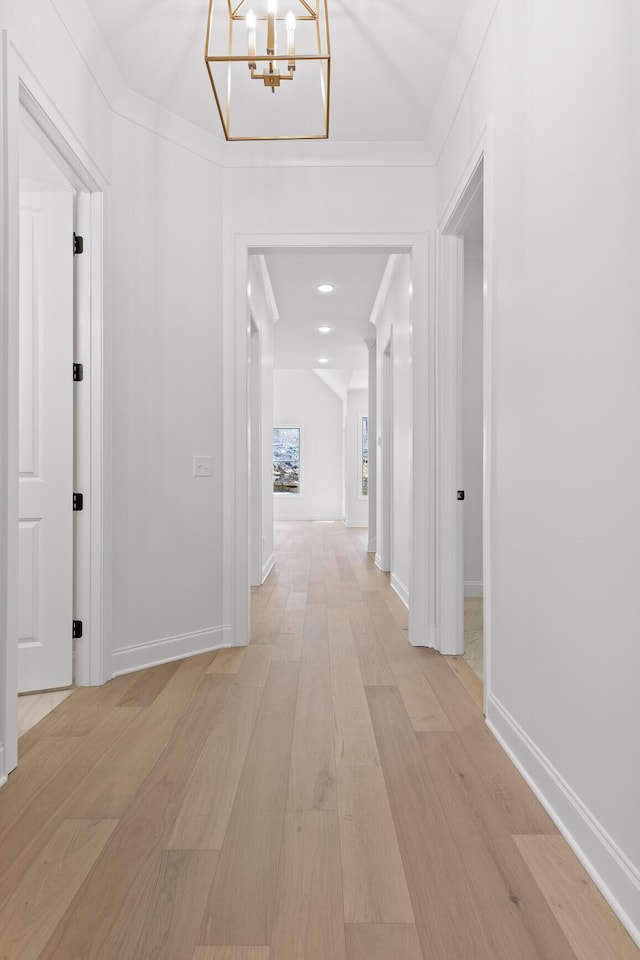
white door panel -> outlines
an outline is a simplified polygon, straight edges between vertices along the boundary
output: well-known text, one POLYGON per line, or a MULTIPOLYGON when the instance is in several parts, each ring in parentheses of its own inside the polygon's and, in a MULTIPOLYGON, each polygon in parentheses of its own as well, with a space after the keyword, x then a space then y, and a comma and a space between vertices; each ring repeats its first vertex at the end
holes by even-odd
POLYGON ((21 192, 20 239, 19 496, 19 692, 69 686, 72 681, 73 524, 72 502, 73 484, 73 259, 72 254, 73 192, 21 192))

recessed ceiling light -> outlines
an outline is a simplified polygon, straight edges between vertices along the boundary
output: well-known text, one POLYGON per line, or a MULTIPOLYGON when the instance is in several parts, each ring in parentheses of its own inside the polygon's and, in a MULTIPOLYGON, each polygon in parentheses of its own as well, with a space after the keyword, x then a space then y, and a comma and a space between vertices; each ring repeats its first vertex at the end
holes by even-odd
POLYGON ((329 326, 322 326, 318 327, 318 332, 325 334, 331 331, 331 327, 329 326))
POLYGON ((329 358, 319 358, 318 361, 318 363, 325 364, 329 362, 328 359, 329 358))
POLYGON ((334 285, 329 283, 323 283, 318 285, 317 289, 322 293, 329 293, 334 291, 334 285))

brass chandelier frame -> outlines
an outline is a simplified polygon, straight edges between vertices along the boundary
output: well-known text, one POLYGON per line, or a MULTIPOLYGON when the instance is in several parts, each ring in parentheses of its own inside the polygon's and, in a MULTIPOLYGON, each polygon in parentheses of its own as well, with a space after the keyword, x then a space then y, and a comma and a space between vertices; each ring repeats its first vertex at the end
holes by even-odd
MULTIPOLYGON (((317 52, 312 54, 299 54, 291 51, 281 54, 270 52, 259 54, 254 52, 243 55, 233 54, 233 29, 235 24, 246 22, 250 0, 226 0, 229 15, 227 53, 215 55, 211 52, 213 12, 215 4, 225 0, 210 0, 205 43, 205 62, 226 141, 313 140, 327 139, 329 135, 329 123, 331 80, 331 52, 329 30, 327 0, 315 0, 315 10, 313 0, 297 0, 305 12, 297 20, 315 22, 317 52), (225 110, 222 105, 213 74, 213 64, 226 63, 230 70, 233 63, 246 63, 252 79, 260 80, 274 92, 281 82, 293 79, 297 61, 304 62, 318 62, 319 66, 326 64, 326 87, 323 91, 324 128, 322 133, 303 135, 285 135, 231 136, 231 99, 230 86, 225 110), (282 74, 273 66, 282 62, 288 70, 282 74), (322 33, 325 33, 326 52, 322 52, 322 33), (258 64, 265 64, 265 70, 261 73, 257 72, 258 64), (324 31, 321 31, 321 10, 323 14, 324 31)), ((287 17, 275 14, 275 22, 285 22, 287 17)), ((255 18, 259 21, 268 21, 268 16, 262 15, 255 18)))

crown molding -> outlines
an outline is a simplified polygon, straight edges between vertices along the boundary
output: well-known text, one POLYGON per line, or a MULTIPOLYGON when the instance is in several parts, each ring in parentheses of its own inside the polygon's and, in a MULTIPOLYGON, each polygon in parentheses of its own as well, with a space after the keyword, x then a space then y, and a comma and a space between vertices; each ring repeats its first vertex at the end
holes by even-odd
POLYGON ((77 50, 108 104, 112 109, 127 89, 126 84, 96 23, 88 8, 83 0, 50 0, 51 5, 58 15, 77 50))
POLYGON ((500 0, 472 0, 468 5, 432 116, 427 133, 426 145, 433 162, 437 165, 452 128, 500 2, 500 0))
POLYGON ((127 88, 114 107, 115 114, 150 131, 156 135, 181 147, 202 158, 219 166, 223 166, 223 156, 224 144, 214 136, 196 125, 182 118, 143 96, 129 89, 127 88))
POLYGON ((422 167, 433 166, 433 160, 425 142, 419 141, 396 142, 388 141, 366 142, 321 140, 312 141, 233 142, 224 144, 224 166, 233 168, 329 166, 334 167, 422 167))

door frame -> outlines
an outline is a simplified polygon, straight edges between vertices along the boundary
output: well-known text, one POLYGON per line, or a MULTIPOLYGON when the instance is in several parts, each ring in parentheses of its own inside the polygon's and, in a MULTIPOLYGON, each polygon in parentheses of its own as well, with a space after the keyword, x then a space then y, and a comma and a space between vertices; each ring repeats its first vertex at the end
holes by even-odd
POLYGON ((381 413, 380 435, 381 439, 380 452, 380 481, 379 485, 380 517, 380 531, 375 564, 384 572, 391 572, 393 568, 393 415, 393 325, 391 325, 388 339, 381 351, 380 409, 381 413))
POLYGON ((491 546, 492 486, 492 323, 495 282, 493 248, 493 172, 492 127, 489 123, 482 133, 440 221, 437 241, 438 311, 438 441, 439 489, 438 515, 439 525, 438 550, 440 578, 439 596, 441 615, 440 652, 453 656, 463 652, 464 542, 460 504, 456 498, 459 473, 461 405, 461 343, 464 284, 464 247, 461 232, 467 210, 481 189, 483 194, 483 566, 483 608, 484 710, 486 715, 491 686, 491 669, 492 553, 491 546))
POLYGON ((434 329, 434 312, 431 306, 431 282, 432 268, 428 233, 407 234, 273 233, 263 234, 237 233, 229 229, 224 245, 223 324, 223 393, 225 397, 223 455, 224 468, 223 489, 223 549, 226 560, 223 577, 223 601, 224 623, 229 625, 232 646, 247 645, 250 634, 250 607, 248 538, 247 359, 247 328, 250 313, 247 295, 249 256, 274 250, 325 249, 410 254, 413 288, 410 311, 412 357, 418 358, 425 375, 413 377, 413 457, 412 486, 420 495, 412 497, 412 583, 409 631, 411 643, 421 646, 434 646, 436 606, 435 573, 435 488, 432 479, 433 454, 435 450, 434 329))
POLYGON ((250 545, 249 564, 250 586, 259 586, 263 583, 262 484, 263 447, 262 442, 262 335, 260 325, 251 309, 248 330, 248 398, 249 410, 248 421, 250 441, 249 471, 250 475, 249 498, 249 541, 250 545))
POLYGON ((18 372, 19 268, 19 124, 26 122, 77 191, 77 228, 85 238, 85 258, 78 279, 79 312, 76 327, 76 360, 84 363, 84 380, 76 394, 76 480, 82 484, 85 501, 84 523, 76 524, 75 546, 78 575, 75 582, 74 618, 83 620, 83 638, 76 647, 75 676, 79 685, 99 685, 111 677, 110 647, 105 614, 105 590, 110 548, 108 532, 104 417, 103 280, 104 192, 108 183, 12 45, 6 30, 0 33, 0 290, 0 381, 6 385, 0 396, 0 607, 5 612, 0 622, 0 671, 5 679, 0 689, 0 786, 17 763, 18 509, 18 372))

